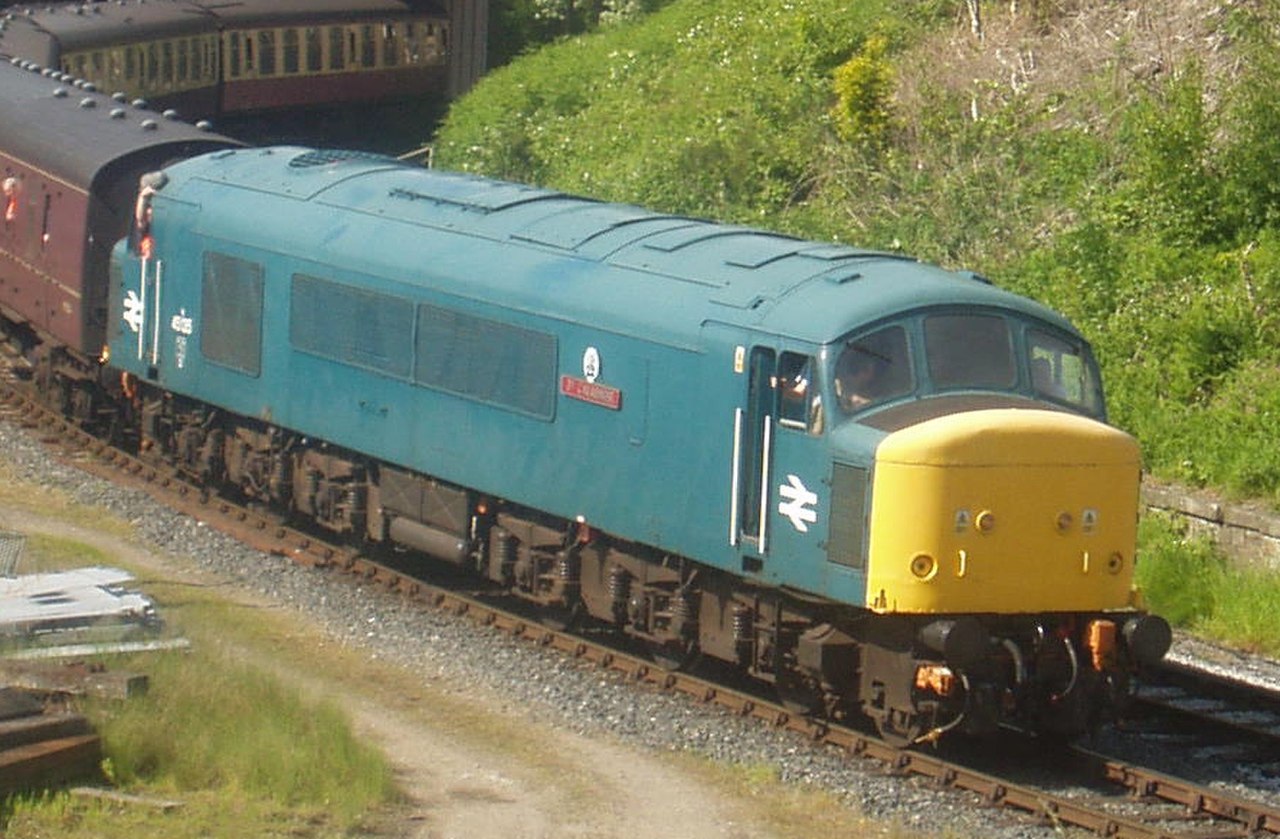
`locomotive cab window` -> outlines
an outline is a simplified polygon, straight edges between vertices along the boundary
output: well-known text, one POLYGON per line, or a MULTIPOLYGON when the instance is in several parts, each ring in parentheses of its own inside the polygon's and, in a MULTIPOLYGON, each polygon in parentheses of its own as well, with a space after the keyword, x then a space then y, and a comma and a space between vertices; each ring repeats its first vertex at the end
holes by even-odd
POLYGON ((911 393, 915 386, 905 327, 895 325, 846 341, 835 363, 833 385, 837 403, 844 414, 851 414, 911 393))
POLYGON ((778 370, 778 421, 782 427, 821 433, 821 399, 814 375, 814 363, 811 356, 787 352, 781 355, 778 370))
POLYGON ((942 314, 928 317, 924 320, 925 348, 929 371, 934 387, 939 390, 960 389, 1010 390, 1016 381, 1012 339, 1008 322, 1000 316, 983 314, 942 314))
POLYGON ((1067 405, 1093 415, 1100 415, 1102 403, 1100 382, 1096 370, 1091 364, 1085 349, 1081 344, 1035 329, 1027 331, 1028 380, 1031 390, 1036 398, 1067 405))

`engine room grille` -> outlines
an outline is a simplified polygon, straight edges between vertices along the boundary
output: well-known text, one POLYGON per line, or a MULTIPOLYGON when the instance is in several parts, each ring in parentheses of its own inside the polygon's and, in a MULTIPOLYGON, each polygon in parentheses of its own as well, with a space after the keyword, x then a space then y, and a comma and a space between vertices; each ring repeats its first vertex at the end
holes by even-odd
POLYGON ((832 483, 832 508, 827 549, 829 562, 861 569, 865 567, 866 496, 868 481, 868 470, 838 463, 833 466, 832 483))
POLYGON ((355 150, 324 149, 311 151, 300 154, 289 161, 288 167, 298 169, 329 165, 354 160, 372 162, 392 162, 393 158, 378 154, 355 150))

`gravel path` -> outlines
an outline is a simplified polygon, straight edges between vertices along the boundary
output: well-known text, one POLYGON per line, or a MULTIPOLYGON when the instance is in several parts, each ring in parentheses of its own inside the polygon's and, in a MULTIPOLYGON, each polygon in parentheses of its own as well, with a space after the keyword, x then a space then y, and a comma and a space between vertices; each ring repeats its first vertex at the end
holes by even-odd
MULTIPOLYGON (((233 580, 248 591, 308 615, 338 642, 436 681, 446 676, 501 699, 512 710, 574 737, 620 744, 618 759, 625 760, 625 749, 640 757, 658 751, 689 750, 723 762, 774 767, 785 781, 832 791, 858 812, 909 832, 1012 839, 1063 836, 1063 832, 1030 825, 1000 811, 975 808, 960 794, 936 791, 921 781, 888 777, 871 761, 853 762, 814 750, 796 737, 673 697, 636 687, 499 633, 477 632, 471 624, 446 613, 421 609, 385 592, 303 569, 283 559, 255 552, 191 519, 160 506, 142 492, 117 487, 56 460, 24 430, 0 420, 0 460, 7 460, 17 477, 59 489, 81 504, 105 509, 136 526, 137 537, 157 551, 189 558, 211 574, 233 580)), ((1202 759, 1197 765, 1232 786, 1259 783, 1259 778, 1235 773, 1230 763, 1219 762, 1207 768, 1202 759)), ((1157 744, 1145 743, 1133 750, 1135 759, 1172 760, 1157 744)), ((756 836, 746 829, 733 833, 676 833, 694 839, 710 835, 756 836)), ((542 835, 516 832, 512 837, 542 835)))

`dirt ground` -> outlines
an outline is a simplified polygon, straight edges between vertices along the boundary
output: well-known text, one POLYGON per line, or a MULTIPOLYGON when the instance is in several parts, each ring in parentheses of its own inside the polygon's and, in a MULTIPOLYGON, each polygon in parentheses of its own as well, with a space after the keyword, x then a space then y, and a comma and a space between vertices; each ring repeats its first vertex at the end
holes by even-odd
MULTIPOLYGON (((417 706, 411 693, 380 689, 355 690, 334 674, 291 671, 289 663, 273 660, 268 665, 304 689, 342 697, 358 732, 383 748, 411 805, 399 824, 402 836, 423 839, 522 839, 589 837, 604 839, 648 835, 703 839, 754 839, 776 835, 753 824, 752 806, 652 753, 559 730, 545 732, 562 756, 572 754, 575 770, 568 774, 549 773, 539 756, 470 743, 450 729, 447 719, 433 719, 428 709, 417 706), (586 779, 594 781, 587 807, 582 806, 586 779)), ((147 551, 111 535, 22 512, 0 508, 0 529, 71 539, 88 544, 130 566, 160 577, 178 577, 196 582, 201 574, 174 558, 147 551)), ((467 696, 468 707, 488 708, 500 724, 526 726, 539 724, 511 718, 495 697, 467 696)), ((254 594, 223 586, 227 599, 262 605, 254 594)), ((320 632, 298 617, 300 636, 320 632)))

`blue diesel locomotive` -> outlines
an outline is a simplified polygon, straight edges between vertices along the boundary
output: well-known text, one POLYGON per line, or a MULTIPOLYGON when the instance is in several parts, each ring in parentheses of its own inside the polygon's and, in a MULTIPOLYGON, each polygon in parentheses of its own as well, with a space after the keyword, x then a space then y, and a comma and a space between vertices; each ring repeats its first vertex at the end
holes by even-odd
POLYGON ((670 667, 707 654, 772 683, 793 707, 836 715, 864 714, 893 738, 926 742, 952 729, 982 733, 1003 722, 1054 735, 1085 731, 1123 700, 1136 667, 1160 659, 1170 642, 1167 623, 1142 611, 1133 586, 1140 453, 1131 437, 1107 425, 1097 369, 1086 341, 1062 316, 980 279, 892 255, 598 202, 537 188, 424 169, 361 153, 282 147, 222 150, 179 162, 143 179, 133 235, 115 248, 110 275, 109 362, 133 406, 140 449, 212 482, 308 516, 333 531, 466 565, 544 608, 552 620, 605 620, 644 642, 670 667))

